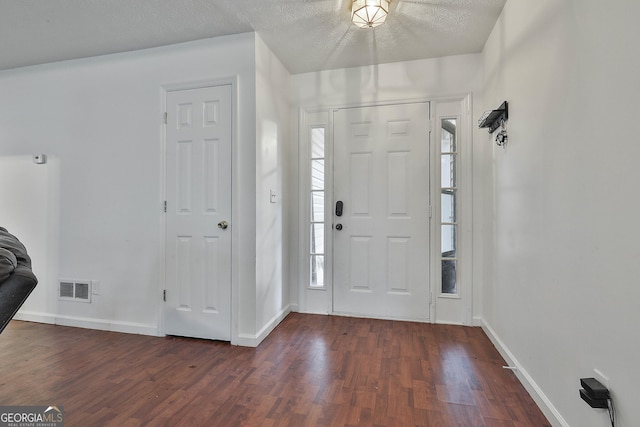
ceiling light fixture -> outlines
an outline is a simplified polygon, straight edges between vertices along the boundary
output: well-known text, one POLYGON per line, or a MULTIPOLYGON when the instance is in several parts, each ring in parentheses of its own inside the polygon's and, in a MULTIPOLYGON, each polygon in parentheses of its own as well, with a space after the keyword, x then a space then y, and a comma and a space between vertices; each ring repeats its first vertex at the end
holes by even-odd
POLYGON ((373 28, 385 22, 389 9, 389 0, 354 0, 352 4, 352 9, 351 18, 354 24, 361 28, 373 28))

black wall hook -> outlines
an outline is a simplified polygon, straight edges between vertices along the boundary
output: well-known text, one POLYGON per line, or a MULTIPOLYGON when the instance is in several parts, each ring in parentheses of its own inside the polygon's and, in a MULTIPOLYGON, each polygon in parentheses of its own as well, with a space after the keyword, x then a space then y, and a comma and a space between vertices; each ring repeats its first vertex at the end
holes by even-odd
POLYGON ((504 101, 498 109, 487 111, 485 112, 478 122, 480 128, 489 128, 489 133, 492 133, 505 122, 508 120, 508 102, 504 101))

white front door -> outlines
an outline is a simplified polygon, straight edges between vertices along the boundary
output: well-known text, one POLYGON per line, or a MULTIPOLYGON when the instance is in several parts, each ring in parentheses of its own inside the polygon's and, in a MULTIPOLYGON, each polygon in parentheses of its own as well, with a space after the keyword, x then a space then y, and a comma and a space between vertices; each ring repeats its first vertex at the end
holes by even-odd
POLYGON ((167 198, 166 213, 166 279, 164 328, 165 334, 229 341, 231 336, 231 233, 230 227, 231 213, 231 174, 232 108, 231 85, 167 92, 166 158, 166 192, 167 198))
POLYGON ((424 103, 340 109, 334 112, 334 201, 333 258, 334 278, 333 311, 337 313, 373 317, 424 321, 429 319, 429 128, 429 103, 424 103), (335 212, 337 201, 342 202, 342 216, 335 212))

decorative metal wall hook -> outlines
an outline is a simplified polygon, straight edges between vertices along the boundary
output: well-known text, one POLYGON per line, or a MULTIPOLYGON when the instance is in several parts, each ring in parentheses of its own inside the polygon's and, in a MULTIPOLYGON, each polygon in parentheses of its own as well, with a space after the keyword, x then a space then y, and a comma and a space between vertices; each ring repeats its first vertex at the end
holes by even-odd
POLYGON ((492 133, 500 126, 501 122, 507 121, 509 117, 508 106, 508 102, 504 101, 497 109, 493 110, 486 111, 479 120, 478 124, 480 128, 489 128, 489 133, 492 133))
POLYGON ((504 101, 497 109, 486 111, 480 119, 479 118, 478 124, 480 128, 488 128, 490 133, 492 133, 500 127, 502 128, 500 132, 497 133, 495 139, 498 146, 505 147, 508 141, 508 137, 506 128, 506 124, 505 124, 509 117, 508 106, 508 102, 504 101))
POLYGON ((503 120, 502 119, 500 124, 502 128, 501 131, 496 134, 496 142, 498 146, 505 147, 508 141, 508 136, 506 128, 505 121, 503 120))

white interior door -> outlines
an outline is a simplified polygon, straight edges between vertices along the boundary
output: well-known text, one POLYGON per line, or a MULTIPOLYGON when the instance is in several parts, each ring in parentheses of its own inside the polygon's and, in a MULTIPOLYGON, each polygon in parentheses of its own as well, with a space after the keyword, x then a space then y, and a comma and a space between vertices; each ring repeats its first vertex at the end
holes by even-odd
POLYGON ((334 277, 333 312, 384 318, 429 320, 429 104, 423 103, 344 109, 334 112, 334 206, 340 200, 343 204, 343 216, 334 215, 333 243, 334 277))
POLYGON ((164 329, 166 334, 229 341, 231 334, 231 233, 229 224, 231 217, 231 157, 232 123, 231 86, 213 87, 167 92, 166 157, 166 189, 167 197, 166 240, 166 281, 164 329))

